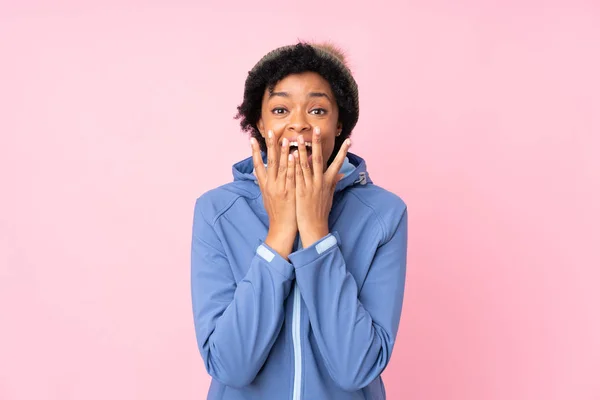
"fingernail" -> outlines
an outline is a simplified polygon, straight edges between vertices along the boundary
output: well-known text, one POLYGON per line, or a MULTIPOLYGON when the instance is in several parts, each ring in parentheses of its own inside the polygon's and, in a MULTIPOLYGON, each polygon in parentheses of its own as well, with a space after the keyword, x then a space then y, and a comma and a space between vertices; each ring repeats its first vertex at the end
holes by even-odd
POLYGON ((284 138, 282 142, 282 146, 285 147, 288 145, 288 139, 286 138, 284 138))
POLYGON ((317 126, 314 131, 316 135, 320 135, 321 131, 320 133, 320 128, 317 126))
POLYGON ((294 161, 294 156, 291 154, 289 154, 288 159, 290 162, 294 161))
POLYGON ((304 144, 304 141, 303 136, 299 136, 298 139, 298 143, 300 144, 304 144))
POLYGON ((298 150, 295 150, 293 154, 295 158, 298 158, 299 156, 298 150))
POLYGON ((268 130, 268 137, 271 138, 273 137, 273 132, 272 130, 268 130))
POLYGON ((253 137, 251 137, 249 141, 252 148, 254 146, 255 138, 253 137))
POLYGON ((346 146, 349 147, 350 147, 351 143, 350 139, 346 139, 345 142, 346 146))

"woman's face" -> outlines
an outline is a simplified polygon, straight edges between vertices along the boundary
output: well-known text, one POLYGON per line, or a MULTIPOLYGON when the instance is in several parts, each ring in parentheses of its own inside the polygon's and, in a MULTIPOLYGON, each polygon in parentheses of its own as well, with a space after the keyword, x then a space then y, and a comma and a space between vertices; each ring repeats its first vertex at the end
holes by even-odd
MULTIPOLYGON (((277 83, 271 93, 266 89, 263 97, 261 113, 257 126, 262 136, 266 139, 268 130, 272 130, 276 144, 278 161, 283 139, 287 138, 290 142, 290 153, 296 149, 297 138, 302 135, 306 143, 311 142, 315 126, 320 128, 322 141, 322 155, 325 167, 333 152, 336 135, 343 129, 339 119, 339 111, 329 83, 316 72, 305 72, 303 73, 289 75, 277 83)), ((307 147, 308 155, 312 156, 311 147, 307 147)), ((313 161, 311 156, 309 161, 313 161)))

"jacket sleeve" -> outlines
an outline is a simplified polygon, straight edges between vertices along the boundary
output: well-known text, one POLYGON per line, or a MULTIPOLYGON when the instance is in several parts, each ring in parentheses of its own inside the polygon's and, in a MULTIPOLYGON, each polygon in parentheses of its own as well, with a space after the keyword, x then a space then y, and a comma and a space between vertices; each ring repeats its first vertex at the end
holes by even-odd
POLYGON ((254 255, 248 259, 249 267, 245 276, 237 285, 223 247, 213 227, 203 216, 200 198, 196 203, 194 214, 191 259, 191 279, 192 305, 197 342, 208 373, 223 384, 234 387, 244 387, 253 381, 264 363, 281 329, 284 316, 283 304, 290 291, 294 270, 292 265, 261 241, 257 241, 257 249, 254 255))
POLYGON ((389 362, 398 329, 404 294, 407 248, 407 216, 405 208, 402 217, 388 240, 377 248, 360 293, 354 278, 348 271, 335 234, 331 233, 307 248, 291 254, 290 259, 296 270, 296 280, 306 306, 317 344, 332 379, 344 390, 355 391, 365 387, 381 374, 389 362))

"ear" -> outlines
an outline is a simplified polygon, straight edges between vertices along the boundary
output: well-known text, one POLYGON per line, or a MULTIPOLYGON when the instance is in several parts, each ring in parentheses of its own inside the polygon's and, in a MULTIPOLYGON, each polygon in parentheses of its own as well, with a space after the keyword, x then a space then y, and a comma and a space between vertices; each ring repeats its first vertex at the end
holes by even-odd
POLYGON ((336 136, 339 136, 340 135, 343 128, 343 125, 341 121, 340 121, 337 123, 336 136))

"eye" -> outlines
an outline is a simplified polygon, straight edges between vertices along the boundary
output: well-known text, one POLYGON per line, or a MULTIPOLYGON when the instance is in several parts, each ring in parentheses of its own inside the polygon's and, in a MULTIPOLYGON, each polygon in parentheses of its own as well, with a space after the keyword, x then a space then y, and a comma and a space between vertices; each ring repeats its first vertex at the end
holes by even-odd
POLYGON ((272 113, 278 115, 283 115, 287 110, 285 108, 279 107, 275 107, 277 108, 272 109, 272 113))
POLYGON ((327 110, 323 108, 317 108, 310 111, 310 114, 317 115, 325 115, 327 112, 327 110), (317 112, 319 113, 314 113, 317 112))

